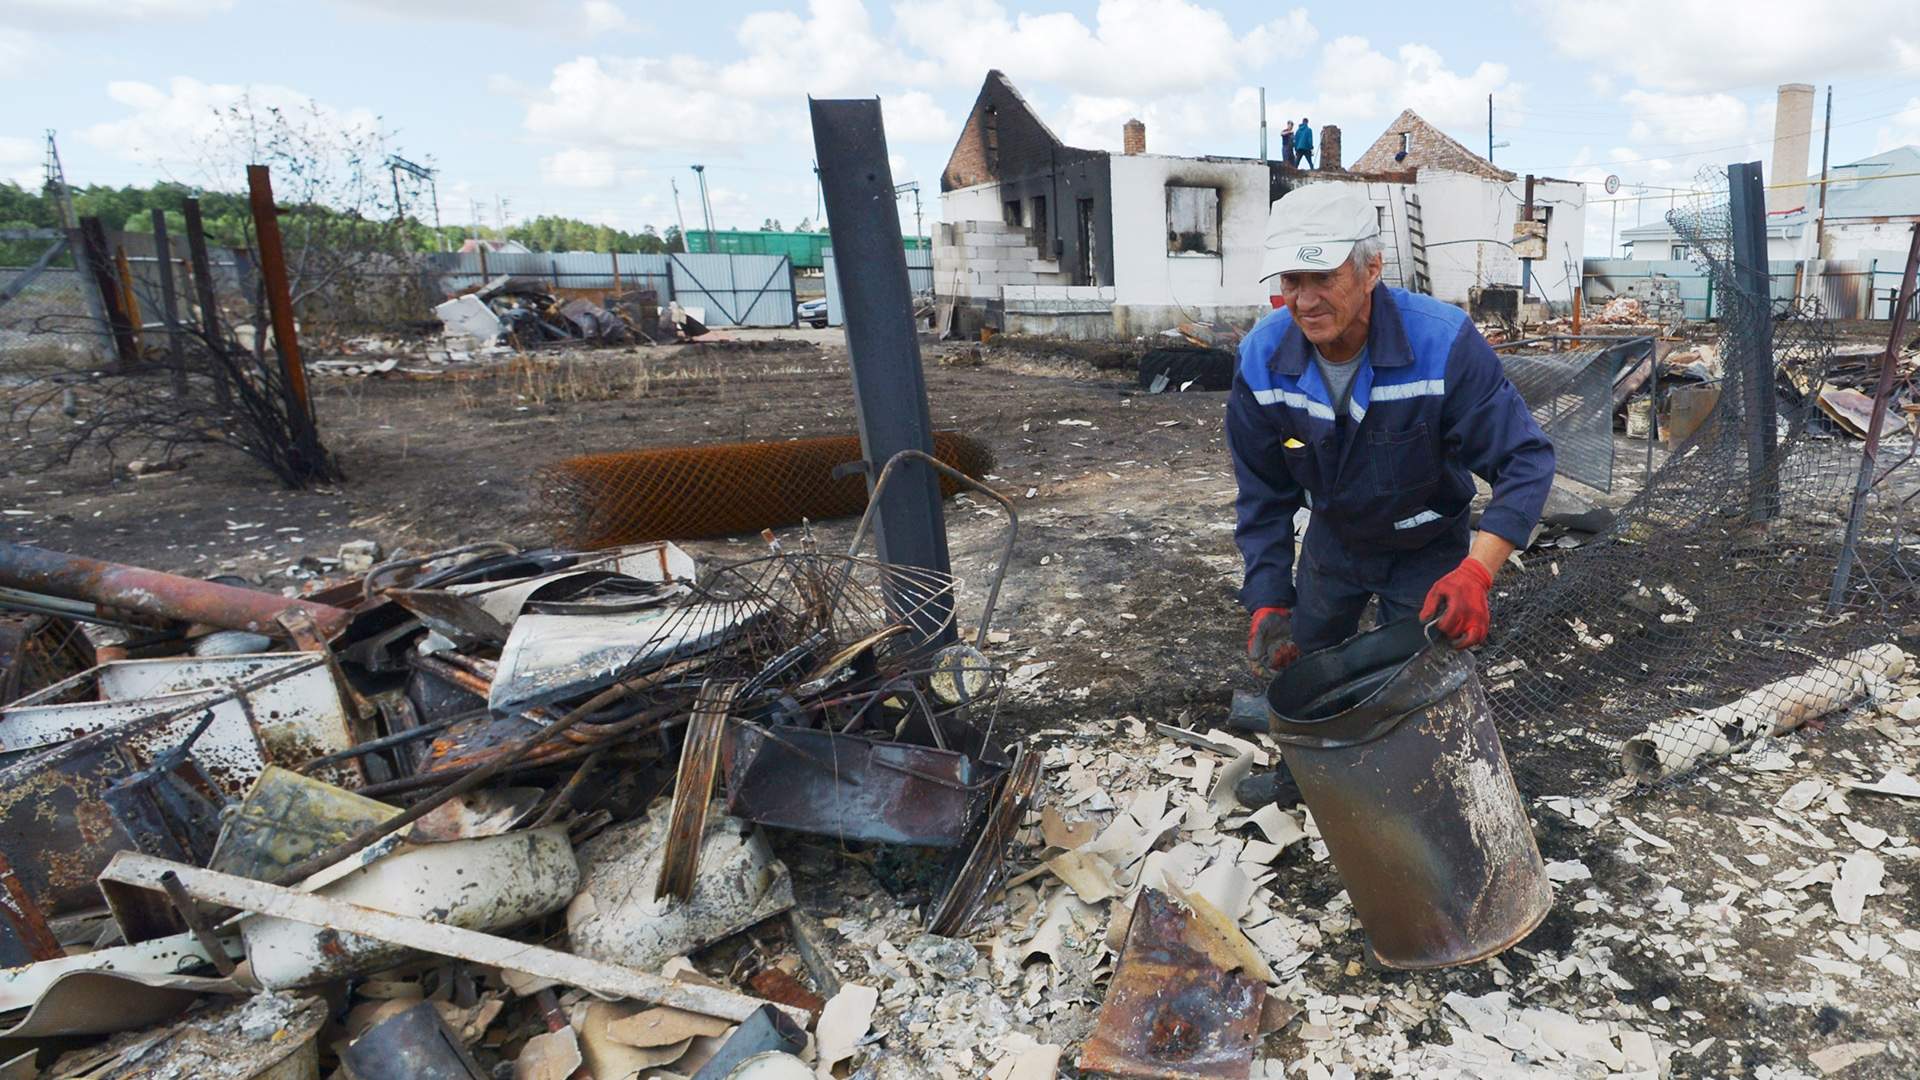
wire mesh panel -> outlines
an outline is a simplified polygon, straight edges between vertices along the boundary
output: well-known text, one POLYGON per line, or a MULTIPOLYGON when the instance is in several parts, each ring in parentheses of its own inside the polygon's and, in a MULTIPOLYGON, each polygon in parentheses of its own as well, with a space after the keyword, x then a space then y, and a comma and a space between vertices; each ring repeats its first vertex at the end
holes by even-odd
POLYGON ((1613 427, 1613 391, 1615 375, 1622 361, 1630 356, 1636 362, 1651 351, 1651 338, 1631 343, 1594 343, 1563 351, 1534 354, 1502 353, 1506 373, 1555 447, 1557 473, 1602 491, 1611 491, 1614 454, 1613 427))
MULTIPOLYGON (((549 529, 560 542, 584 549, 657 539, 692 539, 750 533, 760 529, 857 514, 867 505, 866 481, 856 474, 835 479, 834 468, 863 458, 858 437, 845 436, 772 443, 741 443, 592 454, 560 461, 538 473, 534 500, 549 529)), ((976 479, 992 469, 992 454, 980 441, 947 431, 935 434, 935 456, 976 479)), ((951 496, 958 486, 943 478, 942 495, 951 496)))
MULTIPOLYGON (((1860 443, 1836 435, 1803 387, 1820 387, 1834 350, 1831 327, 1815 305, 1800 305, 1775 319, 1776 304, 1734 268, 1728 205, 1717 201, 1669 216, 1712 279, 1722 318, 1717 332, 1726 378, 1714 413, 1619 513, 1610 531, 1550 563, 1539 559, 1495 588, 1495 640, 1481 655, 1481 671, 1521 783, 1536 793, 1576 791, 1619 780, 1654 782, 1678 776, 1756 739, 1846 707, 1905 666, 1904 654, 1888 643, 1914 597, 1909 506, 1886 484, 1868 495, 1855 565, 1829 607, 1861 453, 1860 443)), ((1913 433, 1893 421, 1882 460, 1892 462, 1911 452, 1913 433)))

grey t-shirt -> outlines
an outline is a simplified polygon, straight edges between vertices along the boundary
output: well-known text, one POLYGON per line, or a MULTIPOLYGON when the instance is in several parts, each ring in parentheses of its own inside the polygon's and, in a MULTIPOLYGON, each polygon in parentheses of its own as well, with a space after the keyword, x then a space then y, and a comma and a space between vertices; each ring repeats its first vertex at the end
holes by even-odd
POLYGON ((1350 410, 1351 387, 1356 374, 1367 358, 1369 350, 1364 346, 1354 358, 1346 362, 1336 363, 1328 360, 1315 349, 1313 353, 1314 360, 1328 388, 1336 418, 1346 417, 1350 410))

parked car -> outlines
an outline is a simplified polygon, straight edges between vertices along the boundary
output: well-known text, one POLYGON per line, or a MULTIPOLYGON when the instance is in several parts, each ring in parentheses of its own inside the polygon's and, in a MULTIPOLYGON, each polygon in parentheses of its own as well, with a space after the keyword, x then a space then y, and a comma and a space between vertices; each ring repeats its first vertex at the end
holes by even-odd
POLYGON ((822 329, 828 325, 827 300, 823 297, 798 302, 796 306, 797 321, 822 329))

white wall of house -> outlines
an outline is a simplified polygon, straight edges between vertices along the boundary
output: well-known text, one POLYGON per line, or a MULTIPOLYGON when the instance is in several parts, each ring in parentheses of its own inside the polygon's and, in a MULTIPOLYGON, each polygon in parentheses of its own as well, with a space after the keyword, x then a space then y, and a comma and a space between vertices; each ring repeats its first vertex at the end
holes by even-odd
POLYGON ((1905 217, 1853 220, 1829 218, 1826 223, 1824 244, 1831 259, 1852 260, 1870 257, 1867 253, 1904 252, 1910 238, 1913 226, 1920 214, 1905 217))
MULTIPOLYGON (((1524 205, 1524 180, 1505 182, 1473 175, 1423 169, 1416 184, 1423 213, 1428 262, 1436 298, 1465 305, 1474 286, 1520 283, 1522 266, 1511 248, 1514 227, 1524 205)), ((1554 303, 1569 303, 1579 285, 1584 256, 1586 197, 1584 184, 1543 179, 1535 184, 1535 206, 1551 208, 1547 230, 1547 256, 1533 261, 1531 294, 1554 303)))
POLYGON ((951 223, 973 220, 1001 221, 1003 217, 999 183, 986 183, 941 193, 941 221, 951 223))
POLYGON ((1189 319, 1242 321, 1270 310, 1266 285, 1259 278, 1268 212, 1269 172, 1263 163, 1201 160, 1154 155, 1114 155, 1110 158, 1116 334, 1127 337, 1157 332, 1189 319), (1173 185, 1211 189, 1219 193, 1218 254, 1170 254, 1168 248, 1168 186, 1173 185))

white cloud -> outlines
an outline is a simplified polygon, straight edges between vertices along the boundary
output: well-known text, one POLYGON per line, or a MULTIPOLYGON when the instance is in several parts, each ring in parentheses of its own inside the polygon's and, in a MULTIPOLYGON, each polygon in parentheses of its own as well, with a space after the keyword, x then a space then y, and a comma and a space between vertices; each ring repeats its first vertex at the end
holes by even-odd
POLYGON ((365 109, 339 109, 315 103, 310 97, 289 87, 269 84, 211 84, 180 75, 161 87, 137 81, 117 81, 107 84, 108 97, 128 110, 121 118, 92 125, 79 134, 83 142, 123 158, 177 167, 231 164, 212 160, 221 151, 213 145, 236 131, 222 120, 222 113, 245 100, 256 110, 279 109, 293 114, 315 110, 336 130, 375 130, 380 118, 365 109))
POLYGON ((234 0, 13 0, 6 6, 8 22, 52 29, 71 30, 75 29, 96 30, 130 22, 169 22, 196 21, 232 10, 234 0))
POLYGON ((540 165, 542 179, 547 183, 562 187, 589 188, 606 188, 614 186, 618 177, 613 155, 604 149, 569 147, 542 159, 540 165))
MULTIPOLYGON (((1441 128, 1475 125, 1483 120, 1489 93, 1506 106, 1519 104, 1521 87, 1511 82, 1509 69, 1503 63, 1481 62, 1471 72, 1459 73, 1448 68, 1438 51, 1422 44, 1402 44, 1391 58, 1375 49, 1364 38, 1349 36, 1334 39, 1323 52, 1317 82, 1321 92, 1317 106, 1325 119, 1345 125, 1362 118, 1390 119, 1407 107, 1441 128)), ((1365 145, 1355 143, 1355 156, 1365 145)))
POLYGON ((583 20, 588 31, 596 33, 613 31, 626 28, 630 24, 627 15, 618 5, 610 0, 584 0, 581 6, 583 20))
POLYGON ((832 96, 847 94, 872 95, 881 79, 893 83, 899 77, 890 74, 898 60, 896 50, 875 35, 863 0, 808 0, 806 16, 787 11, 762 11, 742 18, 735 35, 746 56, 717 70, 720 83, 727 93, 757 98, 788 97, 797 94, 832 96))
POLYGON ((958 135, 958 124, 924 91, 915 90, 883 97, 883 116, 889 143, 904 142, 951 143, 958 135))
POLYGON ((1235 28, 1219 10, 1183 0, 1100 0, 1091 26, 1069 11, 1010 15, 997 0, 904 0, 893 8, 903 40, 925 55, 914 70, 916 78, 961 85, 977 82, 985 65, 1000 68, 1017 82, 1060 82, 1088 94, 1154 94, 1196 90, 1233 79, 1243 65, 1257 65, 1280 57, 1303 55, 1317 35, 1301 8, 1264 24, 1235 28))
POLYGON ((12 180, 29 190, 38 191, 43 179, 44 144, 26 138, 0 135, 0 181, 12 180))
POLYGON ((21 78, 33 73, 41 67, 49 47, 34 35, 14 28, 0 27, 0 79, 21 78))
MULTIPOLYGON (((373 13, 386 18, 401 18, 424 21, 486 22, 524 28, 528 17, 528 6, 518 0, 388 0, 334 0, 339 6, 373 13)), ((149 2, 167 2, 167 0, 149 0, 149 2)), ((112 0, 90 0, 104 3, 112 0)))
POLYGON ((1920 5, 1910 0, 1856 0, 1843 4, 1808 5, 1797 0, 1748 0, 1736 6, 1721 0, 1528 0, 1525 4, 1550 43, 1563 54, 1630 77, 1645 86, 1678 91, 1695 91, 1803 80, 1822 71, 1841 70, 1855 76, 1904 72, 1920 74, 1920 5))
POLYGON ((1753 114, 1746 103, 1729 94, 1686 95, 1633 90, 1618 99, 1630 110, 1633 118, 1629 127, 1629 137, 1637 141, 1648 141, 1661 144, 1695 144, 1736 142, 1747 137, 1753 120, 1753 114))
POLYGON ((1875 140, 1875 153, 1882 153, 1902 146, 1920 145, 1920 96, 1907 100, 1903 109, 1890 118, 1888 123, 1878 128, 1875 140))
POLYGON ((528 108, 524 127, 541 136, 573 143, 608 143, 629 149, 656 150, 671 148, 737 150, 751 145, 766 134, 769 123, 761 108, 716 88, 696 62, 680 60, 628 60, 581 57, 558 65, 547 88, 528 108))

